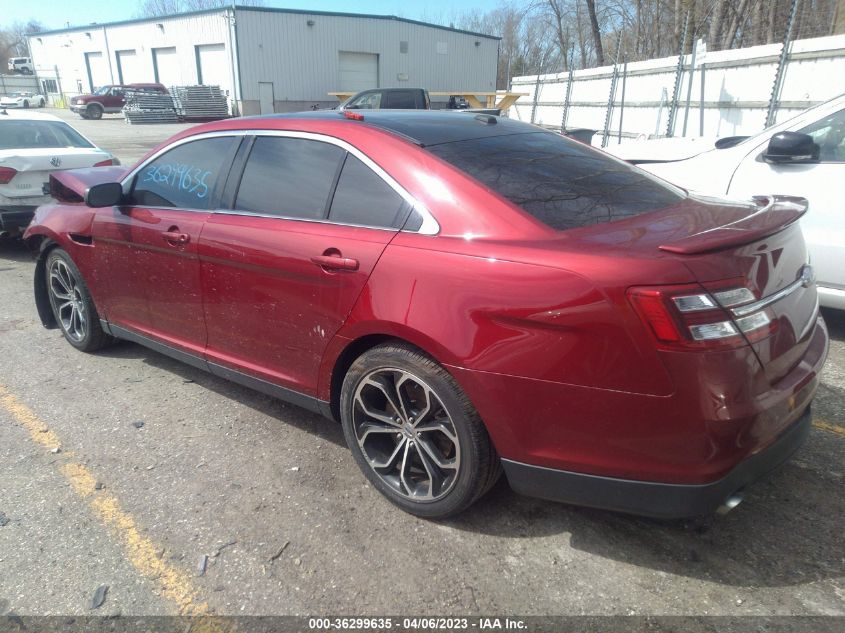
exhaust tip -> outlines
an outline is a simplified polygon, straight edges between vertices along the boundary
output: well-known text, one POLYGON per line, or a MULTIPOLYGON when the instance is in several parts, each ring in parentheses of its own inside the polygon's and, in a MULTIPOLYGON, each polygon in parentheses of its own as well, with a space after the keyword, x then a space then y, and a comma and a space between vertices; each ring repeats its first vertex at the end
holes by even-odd
POLYGON ((734 493, 727 498, 716 510, 717 514, 721 515, 725 515, 738 506, 743 501, 743 497, 741 493, 734 493))

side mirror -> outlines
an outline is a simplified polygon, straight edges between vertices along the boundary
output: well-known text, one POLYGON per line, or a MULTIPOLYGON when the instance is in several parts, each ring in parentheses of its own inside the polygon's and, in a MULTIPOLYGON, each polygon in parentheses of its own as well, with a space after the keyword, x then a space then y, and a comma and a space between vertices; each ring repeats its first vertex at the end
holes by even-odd
POLYGON ((776 134, 770 139, 768 146, 762 157, 764 161, 771 163, 813 163, 819 161, 820 149, 811 136, 801 133, 787 131, 776 134))
POLYGON ((85 196, 84 200, 87 206, 97 208, 119 205, 123 198, 122 184, 114 182, 108 182, 93 185, 86 190, 85 196))

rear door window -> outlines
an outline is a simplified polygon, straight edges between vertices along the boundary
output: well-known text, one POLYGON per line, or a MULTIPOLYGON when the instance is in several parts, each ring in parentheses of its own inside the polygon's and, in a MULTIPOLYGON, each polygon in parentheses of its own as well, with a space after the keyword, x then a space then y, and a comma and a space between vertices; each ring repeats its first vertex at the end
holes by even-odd
POLYGON ((255 141, 246 164, 235 201, 235 209, 296 219, 325 219, 331 189, 345 152, 335 145, 313 140, 282 137, 258 137, 255 141))
POLYGON ((451 142, 428 146, 429 151, 463 171, 553 229, 563 230, 602 223, 634 216, 669 206, 685 199, 686 193, 628 164, 583 144, 550 132, 539 132, 496 136, 478 139, 451 142))
POLYGON ((331 205, 329 219, 333 222, 381 228, 398 228, 406 215, 406 207, 404 199, 377 174, 360 160, 348 153, 331 205))
POLYGON ((206 210, 213 206, 213 193, 218 178, 226 175, 231 161, 230 152, 236 139, 232 137, 216 137, 187 142, 166 152, 144 166, 136 176, 132 194, 133 203, 140 206, 165 207, 206 210))

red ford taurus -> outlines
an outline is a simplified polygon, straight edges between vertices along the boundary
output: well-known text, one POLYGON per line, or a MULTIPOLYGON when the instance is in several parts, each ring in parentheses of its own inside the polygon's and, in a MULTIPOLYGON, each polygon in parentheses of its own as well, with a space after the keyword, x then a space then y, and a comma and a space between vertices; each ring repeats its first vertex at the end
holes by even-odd
POLYGON ((229 120, 192 128, 160 146, 129 171, 110 168, 69 171, 51 177, 56 204, 41 207, 25 236, 38 251, 34 298, 45 327, 58 327, 72 346, 89 353, 117 339, 129 340, 340 421, 352 453, 368 480, 394 504, 421 517, 444 517, 463 510, 489 490, 503 470, 511 486, 521 493, 577 504, 660 517, 701 515, 736 504, 744 487, 788 458, 809 433, 811 403, 829 344, 798 220, 807 208, 804 199, 772 196, 745 203, 694 197, 597 150, 527 124, 490 116, 453 113, 384 111, 369 113, 315 113, 229 120))

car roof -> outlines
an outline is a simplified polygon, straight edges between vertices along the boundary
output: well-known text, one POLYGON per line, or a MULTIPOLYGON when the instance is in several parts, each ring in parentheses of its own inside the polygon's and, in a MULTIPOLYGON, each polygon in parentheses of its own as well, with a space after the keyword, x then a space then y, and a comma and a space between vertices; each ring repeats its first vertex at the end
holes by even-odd
MULTIPOLYGON (((507 118, 463 111, 391 110, 351 110, 355 115, 363 115, 363 122, 347 118, 350 124, 366 125, 386 130, 398 134, 420 146, 428 146, 451 142, 507 135, 543 132, 552 133, 540 127, 507 118)), ((279 114, 254 117, 245 117, 244 120, 254 119, 341 120, 350 116, 336 110, 279 114)))
POLYGON ((0 121, 11 119, 52 121, 63 122, 61 118, 50 114, 17 109, 7 109, 0 107, 0 121), (6 114, 3 114, 4 110, 6 114))

